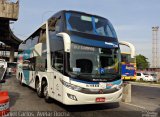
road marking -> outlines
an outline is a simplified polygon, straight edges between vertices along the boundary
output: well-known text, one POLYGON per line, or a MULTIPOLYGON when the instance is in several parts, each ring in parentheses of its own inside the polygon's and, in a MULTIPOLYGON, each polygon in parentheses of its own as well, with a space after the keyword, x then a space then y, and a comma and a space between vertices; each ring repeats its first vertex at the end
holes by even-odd
POLYGON ((144 109, 147 109, 145 107, 133 104, 129 103, 122 102, 122 103, 132 106, 144 109))

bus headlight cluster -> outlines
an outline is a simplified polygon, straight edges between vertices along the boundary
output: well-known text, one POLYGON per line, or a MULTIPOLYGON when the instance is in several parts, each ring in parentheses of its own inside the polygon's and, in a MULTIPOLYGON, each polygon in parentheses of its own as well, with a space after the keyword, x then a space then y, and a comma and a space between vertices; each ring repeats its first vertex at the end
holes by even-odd
POLYGON ((78 101, 75 95, 74 95, 67 93, 67 96, 71 99, 77 101, 78 101))
POLYGON ((64 81, 65 80, 60 80, 64 86, 65 86, 73 90, 78 91, 80 92, 82 89, 82 87, 77 86, 64 81))
POLYGON ((117 87, 115 88, 120 89, 122 88, 122 84, 118 85, 117 86, 117 87))

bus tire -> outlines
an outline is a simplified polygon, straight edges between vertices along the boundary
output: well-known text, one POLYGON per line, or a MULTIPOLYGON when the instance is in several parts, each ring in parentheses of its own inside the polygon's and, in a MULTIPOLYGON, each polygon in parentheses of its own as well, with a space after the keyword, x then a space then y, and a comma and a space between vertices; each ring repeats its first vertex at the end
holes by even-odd
POLYGON ((44 98, 47 103, 49 103, 53 102, 52 98, 49 97, 48 92, 48 84, 46 80, 44 80, 43 82, 42 80, 43 87, 42 85, 44 98))
POLYGON ((35 86, 38 97, 42 98, 43 96, 43 94, 41 90, 41 86, 39 80, 40 79, 36 79, 36 81, 35 86))

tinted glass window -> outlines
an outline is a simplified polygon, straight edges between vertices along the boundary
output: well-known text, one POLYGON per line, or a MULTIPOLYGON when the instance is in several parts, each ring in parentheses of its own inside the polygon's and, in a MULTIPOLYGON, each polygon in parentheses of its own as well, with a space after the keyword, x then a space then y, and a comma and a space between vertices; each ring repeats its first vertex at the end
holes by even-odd
POLYGON ((122 62, 127 62, 128 63, 129 62, 134 63, 135 62, 135 58, 131 58, 131 54, 129 54, 121 53, 121 58, 122 62))
POLYGON ((141 73, 137 73, 137 76, 141 76, 141 73))
POLYGON ((147 73, 142 73, 145 75, 150 75, 147 73))
POLYGON ((62 73, 64 68, 63 67, 63 51, 54 51, 56 52, 52 52, 52 66, 57 70, 62 73))
POLYGON ((102 79, 102 75, 104 78, 108 76, 108 74, 115 74, 120 72, 119 65, 120 67, 119 62, 120 58, 119 57, 119 49, 111 49, 99 48, 88 46, 76 44, 72 43, 71 48, 70 56, 67 58, 69 63, 68 67, 68 71, 75 74, 84 74, 93 75, 93 74, 97 76, 98 78, 98 74, 102 79))
POLYGON ((66 13, 65 16, 66 14, 67 30, 79 32, 91 34, 102 36, 110 37, 115 38, 117 38, 115 31, 111 23, 106 19, 98 17, 86 15, 73 13, 66 13))
POLYGON ((49 20, 49 30, 52 31, 57 32, 55 33, 60 32, 62 31, 63 24, 62 26, 61 16, 57 17, 58 18, 54 17, 49 20))
POLYGON ((7 67, 12 68, 16 68, 17 64, 18 63, 7 63, 7 67))
POLYGON ((81 73, 91 73, 93 68, 93 64, 91 60, 87 59, 77 59, 76 62, 76 67, 81 69, 81 73))
POLYGON ((26 50, 32 48, 37 44, 40 36, 40 29, 39 29, 34 33, 26 40, 22 43, 21 44, 20 43, 19 50, 23 50, 21 51, 26 50))
POLYGON ((149 74, 152 76, 157 76, 157 74, 149 74))

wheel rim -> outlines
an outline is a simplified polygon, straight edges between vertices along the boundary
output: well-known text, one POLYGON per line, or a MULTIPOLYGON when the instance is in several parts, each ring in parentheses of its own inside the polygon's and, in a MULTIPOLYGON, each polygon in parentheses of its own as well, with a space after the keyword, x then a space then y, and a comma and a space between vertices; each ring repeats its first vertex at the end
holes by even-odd
POLYGON ((48 85, 44 86, 44 96, 47 97, 48 97, 48 86, 46 86, 48 85))
POLYGON ((36 89, 38 94, 40 94, 41 90, 40 89, 40 84, 37 80, 36 89))

